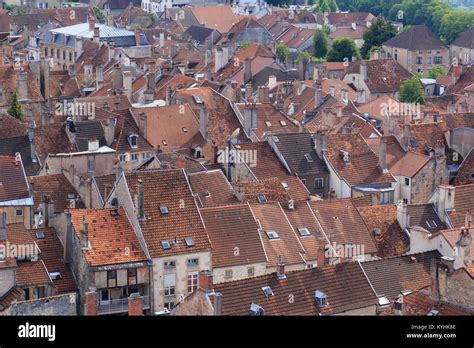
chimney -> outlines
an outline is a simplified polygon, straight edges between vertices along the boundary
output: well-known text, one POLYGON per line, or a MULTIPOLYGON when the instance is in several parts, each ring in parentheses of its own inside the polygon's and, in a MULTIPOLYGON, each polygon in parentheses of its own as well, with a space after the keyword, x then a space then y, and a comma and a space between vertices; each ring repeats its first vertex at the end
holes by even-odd
POLYGON ((214 72, 216 73, 220 71, 223 66, 223 52, 221 47, 217 46, 215 48, 215 61, 214 72))
POLYGON ((17 83, 17 87, 18 95, 19 100, 27 100, 29 99, 28 86, 28 77, 26 71, 20 71, 18 75, 17 83))
POLYGON ((97 311, 98 295, 96 291, 90 291, 85 293, 84 315, 87 316, 97 316, 97 311))
POLYGON ((403 296, 401 293, 396 299, 394 302, 394 305, 395 313, 400 316, 405 315, 405 305, 404 301, 403 296))
POLYGON ((213 297, 213 301, 214 313, 215 316, 220 316, 222 312, 222 294, 220 293, 215 293, 213 297))
POLYGON ((89 31, 93 31, 95 27, 95 18, 91 16, 89 16, 88 21, 89 27, 89 31))
POLYGON ((137 27, 134 31, 135 41, 135 45, 137 46, 141 46, 141 30, 138 28, 137 27))
POLYGON ((83 248, 87 248, 89 247, 88 232, 89 232, 88 227, 89 227, 88 222, 85 216, 85 215, 83 216, 82 225, 83 227, 80 235, 81 247, 83 248))
POLYGON ((298 65, 298 77, 300 81, 302 81, 306 80, 306 75, 308 60, 307 58, 301 58, 298 65))
POLYGON ((259 86, 258 89, 258 102, 261 103, 266 103, 270 102, 269 95, 269 88, 265 86, 259 86))
POLYGON ((222 47, 222 67, 224 67, 228 64, 229 60, 229 46, 227 44, 223 44, 222 47))
POLYGON ((207 270, 204 270, 199 273, 198 285, 201 290, 208 292, 212 292, 213 288, 213 276, 211 271, 207 270))
POLYGON ((320 86, 316 86, 315 91, 315 108, 318 108, 323 102, 322 94, 322 90, 320 86))
POLYGON ((93 30, 93 41, 98 43, 100 39, 100 29, 99 25, 96 25, 93 30))
POLYGON ((335 95, 335 87, 333 86, 329 86, 329 93, 333 98, 335 95))
POLYGON ((66 231, 64 247, 63 256, 64 254, 64 262, 67 263, 71 263, 72 243, 73 229, 71 220, 71 216, 70 212, 66 211, 67 212, 64 212, 66 220, 66 231))
POLYGON ((404 124, 403 135, 403 146, 405 151, 408 151, 410 142, 410 124, 406 123, 404 124))
POLYGON ((447 216, 446 210, 453 209, 454 205, 455 187, 448 185, 439 185, 439 196, 438 201, 436 205, 437 209, 437 213, 441 220, 446 223, 448 219, 447 216))
POLYGON ((277 276, 279 280, 286 279, 285 270, 285 265, 281 256, 278 257, 277 272, 277 276))
POLYGON ((33 120, 29 122, 28 131, 28 136, 30 144, 30 156, 32 160, 33 163, 37 163, 38 161, 36 153, 35 138, 34 140, 35 134, 35 128, 36 128, 34 119, 33 120))
POLYGON ((147 136, 147 114, 144 112, 139 112, 138 116, 139 116, 138 124, 139 126, 139 132, 142 137, 146 138, 147 136))
POLYGON ((257 109, 255 105, 256 104, 253 104, 247 103, 244 108, 244 127, 248 135, 249 134, 250 134, 253 129, 254 131, 257 127, 257 109))
POLYGON ((410 225, 410 217, 408 213, 408 206, 401 201, 397 203, 397 220, 399 224, 402 229, 408 228, 410 225))
POLYGON ((269 90, 270 90, 274 89, 277 85, 277 79, 275 75, 270 75, 269 77, 268 86, 269 90))
POLYGON ((244 96, 246 100, 250 100, 251 96, 252 98, 253 92, 253 88, 251 84, 250 83, 245 85, 245 96, 244 96))
POLYGON ((108 15, 107 13, 106 25, 110 27, 113 27, 114 25, 114 21, 113 16, 110 12, 108 15))
POLYGON ((316 133, 315 132, 314 138, 313 138, 315 150, 317 153, 319 158, 322 159, 324 154, 327 149, 326 148, 326 141, 324 133, 320 132, 316 133))
POLYGON ((364 81, 368 80, 367 79, 367 61, 361 61, 360 64, 360 71, 359 69, 360 74, 364 81))
POLYGON ((351 25, 352 29, 355 30, 357 29, 356 23, 354 21, 351 25))
POLYGON ((430 291, 433 298, 438 299, 439 297, 439 288, 438 267, 438 263, 436 259, 432 257, 430 264, 431 285, 430 291))
POLYGON ((78 36, 77 36, 75 40, 75 50, 76 56, 77 58, 81 56, 83 52, 83 41, 82 37, 78 36))
POLYGON ((146 76, 146 89, 144 93, 145 104, 151 103, 154 101, 155 97, 155 90, 156 82, 155 84, 156 73, 150 71, 146 76))
POLYGON ((99 149, 99 140, 95 137, 90 137, 88 140, 88 151, 95 151, 99 149))
POLYGON ((172 59, 177 55, 178 47, 178 46, 174 44, 170 46, 170 57, 168 58, 172 59))
POLYGON ((387 148, 387 139, 383 134, 380 140, 379 159, 379 165, 385 174, 386 173, 388 172, 386 160, 387 148))
POLYGON ((469 266, 471 265, 470 251, 472 242, 472 235, 471 235, 469 230, 469 226, 463 226, 459 235, 459 238, 456 244, 460 250, 461 251, 460 255, 463 259, 463 263, 462 266, 466 265, 469 266))
POLYGON ((89 86, 92 82, 93 78, 93 68, 92 64, 84 64, 84 84, 85 86, 89 86))
POLYGON ((160 32, 159 37, 159 48, 162 49, 165 45, 165 34, 164 32, 160 32))
POLYGON ((356 102, 360 104, 362 104, 366 102, 365 94, 365 90, 361 89, 359 90, 357 90, 357 97, 356 102))
POLYGON ((341 89, 340 93, 341 95, 341 99, 343 103, 348 104, 349 99, 348 94, 348 90, 346 89, 341 89))
POLYGON ((209 64, 211 55, 212 54, 210 50, 206 50, 204 54, 204 58, 205 60, 204 65, 206 68, 209 64))
POLYGON ((202 136, 205 140, 209 139, 208 129, 209 117, 207 108, 202 104, 199 104, 200 109, 199 118, 199 126, 200 132, 202 136))
POLYGON ((103 67, 104 66, 100 65, 96 67, 96 90, 98 90, 102 88, 104 84, 103 67))
POLYGON ((319 69, 318 67, 314 67, 313 72, 313 81, 318 81, 319 79, 319 69))
POLYGON ((119 63, 114 66, 113 75, 113 89, 116 94, 118 94, 122 92, 123 90, 123 77, 122 68, 120 64, 119 63))
POLYGON ((115 127, 116 129, 115 123, 116 121, 114 117, 109 117, 105 122, 104 130, 104 134, 107 144, 107 146, 111 146, 115 138, 115 127))
POLYGON ((0 212, 0 240, 7 240, 7 213, 3 211, 4 212, 0 212))
POLYGON ((138 188, 137 193, 138 191, 137 198, 137 218, 140 220, 144 220, 145 216, 144 211, 144 184, 142 180, 140 178, 138 181, 138 188))
POLYGON ((131 316, 143 316, 143 298, 138 292, 134 292, 129 296, 128 301, 128 315, 131 316))
POLYGON ((447 269, 448 273, 450 273, 454 272, 454 258, 453 258, 446 256, 442 256, 441 259, 441 265, 442 265, 447 269))
POLYGON ((123 74, 123 84, 126 95, 129 101, 132 101, 132 73, 129 71, 124 71, 123 74))
POLYGON ((253 77, 251 67, 251 61, 249 57, 247 57, 244 62, 244 83, 247 83, 252 80, 253 77))
POLYGON ((165 98, 166 105, 171 105, 172 103, 173 90, 172 90, 171 86, 167 86, 166 93, 166 100, 165 98))

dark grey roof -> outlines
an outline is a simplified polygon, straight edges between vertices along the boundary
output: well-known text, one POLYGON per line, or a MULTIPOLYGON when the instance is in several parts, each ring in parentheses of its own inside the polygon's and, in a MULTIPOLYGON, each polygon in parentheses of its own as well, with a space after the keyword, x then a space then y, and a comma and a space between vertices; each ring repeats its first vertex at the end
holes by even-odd
POLYGON ((276 66, 272 65, 266 67, 254 75, 253 74, 252 81, 253 89, 256 90, 260 86, 265 86, 268 82, 270 76, 275 76, 278 82, 285 81, 290 81, 294 79, 289 73, 276 66))
POLYGON ((394 299, 399 295, 401 291, 406 290, 417 291, 431 285, 431 281, 430 268, 432 259, 439 260, 442 255, 437 251, 431 251, 429 252, 395 257, 360 263, 369 281, 372 285, 377 295, 384 295, 390 300, 394 299))
POLYGON ((328 173, 326 165, 318 156, 315 150, 311 133, 290 133, 288 134, 276 134, 278 141, 275 142, 276 146, 293 173, 300 175, 324 175, 328 173), (308 161, 305 156, 308 154, 311 156, 312 162, 308 161))
POLYGON ((76 144, 78 151, 88 151, 88 142, 90 138, 95 137, 99 142, 99 146, 105 146, 107 145, 104 132, 101 123, 98 121, 85 121, 76 123, 76 144))
POLYGON ((474 27, 472 27, 466 31, 459 34, 458 38, 451 43, 451 45, 467 48, 472 49, 474 49, 474 27))
POLYGON ((407 209, 409 216, 409 226, 418 226, 423 228, 433 233, 439 231, 443 230, 448 229, 448 226, 443 222, 440 219, 433 204, 419 204, 415 205, 408 205, 407 209))
MULTIPOLYGON (((213 29, 207 28, 203 26, 193 25, 191 25, 186 31, 185 33, 189 35, 189 36, 200 44, 204 43, 206 40, 214 31, 213 29)), ((216 30, 217 34, 215 36, 213 41, 215 42, 220 38, 221 34, 216 30)))
POLYGON ((25 171, 28 176, 36 175, 40 167, 38 162, 32 162, 31 153, 30 141, 27 135, 15 137, 0 139, 0 156, 10 156, 14 157, 17 152, 19 152, 21 156, 25 171))
POLYGON ((417 26, 412 26, 402 32, 396 36, 383 43, 383 45, 411 50, 422 50, 447 49, 446 45, 444 45, 439 38, 424 25, 415 25, 417 26))

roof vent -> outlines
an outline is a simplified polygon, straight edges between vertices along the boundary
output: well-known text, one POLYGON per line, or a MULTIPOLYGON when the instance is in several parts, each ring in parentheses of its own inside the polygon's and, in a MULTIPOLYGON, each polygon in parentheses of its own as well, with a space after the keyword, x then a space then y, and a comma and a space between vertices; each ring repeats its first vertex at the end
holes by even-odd
POLYGON ((323 307, 327 305, 327 295, 323 292, 319 290, 316 290, 315 293, 315 299, 318 306, 323 307))
POLYGON ((269 286, 265 286, 261 288, 264 293, 265 297, 269 298, 269 297, 273 296, 273 292, 271 288, 269 286))
POLYGON ((373 231, 374 236, 380 236, 381 234, 381 229, 379 228, 374 228, 373 231))
POLYGON ((250 308, 250 316, 263 316, 264 314, 264 309, 260 306, 254 303, 251 303, 250 308))
POLYGON ((275 239, 279 239, 279 236, 276 231, 272 230, 267 230, 266 233, 269 239, 273 240, 275 239))

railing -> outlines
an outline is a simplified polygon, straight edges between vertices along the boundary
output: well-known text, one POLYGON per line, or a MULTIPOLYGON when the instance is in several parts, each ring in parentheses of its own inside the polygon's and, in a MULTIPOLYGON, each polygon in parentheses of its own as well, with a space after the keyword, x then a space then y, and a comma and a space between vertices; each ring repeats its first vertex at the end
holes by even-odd
MULTIPOLYGON (((106 314, 126 312, 128 311, 128 304, 129 298, 123 298, 121 299, 115 299, 107 301, 98 301, 97 312, 99 314, 106 314)), ((141 296, 143 301, 142 305, 142 309, 150 309, 150 300, 149 296, 141 296)))

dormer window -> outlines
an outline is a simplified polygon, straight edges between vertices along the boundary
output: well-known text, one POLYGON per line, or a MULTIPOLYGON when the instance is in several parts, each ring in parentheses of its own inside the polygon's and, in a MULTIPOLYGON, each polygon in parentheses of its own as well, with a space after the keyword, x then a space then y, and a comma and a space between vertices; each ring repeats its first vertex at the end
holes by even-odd
POLYGON ((130 134, 128 137, 128 139, 129 143, 132 148, 138 148, 138 135, 134 134, 130 134))

